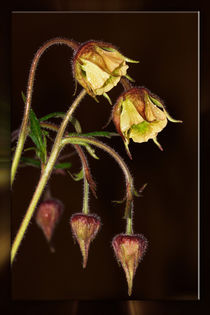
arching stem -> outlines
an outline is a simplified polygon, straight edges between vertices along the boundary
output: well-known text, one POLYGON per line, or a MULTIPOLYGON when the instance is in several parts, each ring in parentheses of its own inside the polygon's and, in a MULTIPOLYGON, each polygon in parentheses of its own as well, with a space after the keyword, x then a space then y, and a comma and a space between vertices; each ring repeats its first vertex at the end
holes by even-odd
POLYGON ((79 46, 79 44, 72 40, 71 40, 64 38, 55 38, 48 41, 39 48, 34 57, 31 66, 29 74, 28 82, 27 87, 27 91, 25 107, 23 120, 21 126, 18 140, 17 145, 12 164, 11 171, 11 186, 13 183, 18 166, 24 145, 27 135, 27 129, 30 111, 34 80, 37 67, 40 58, 46 49, 53 45, 64 44, 73 49, 73 50, 77 50, 79 46))
POLYGON ((67 137, 62 140, 62 144, 63 146, 69 143, 72 144, 86 145, 89 144, 93 145, 102 149, 112 156, 116 161, 121 168, 125 176, 126 184, 126 204, 124 218, 128 219, 129 218, 132 224, 133 197, 133 193, 134 189, 133 184, 133 179, 127 166, 123 160, 119 155, 119 154, 115 152, 112 148, 100 141, 94 138, 81 136, 69 136, 71 137, 67 137))

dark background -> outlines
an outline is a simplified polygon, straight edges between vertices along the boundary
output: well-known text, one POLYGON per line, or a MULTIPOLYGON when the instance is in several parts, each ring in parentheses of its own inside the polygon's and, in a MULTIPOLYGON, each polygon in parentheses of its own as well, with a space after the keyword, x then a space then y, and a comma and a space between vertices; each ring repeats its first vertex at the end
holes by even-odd
MULTIPOLYGON (((147 143, 130 145, 133 161, 127 158, 121 138, 106 141, 123 156, 134 177, 136 188, 148 182, 143 198, 135 199, 134 229, 136 233, 143 233, 149 242, 148 251, 135 276, 132 299, 154 300, 159 299, 182 300, 197 299, 198 291, 198 180, 197 176, 198 130, 198 13, 38 13, 12 13, 12 115, 11 130, 18 128, 22 119, 23 107, 21 92, 26 90, 28 72, 34 54, 41 44, 53 37, 60 36, 74 39, 81 42, 91 39, 101 40, 115 44, 124 55, 134 59, 140 60, 140 64, 129 64, 129 75, 136 79, 136 84, 145 86, 164 99, 167 108, 173 117, 184 120, 183 124, 168 123, 167 127, 160 133, 158 138, 164 149, 164 153, 160 151, 151 140, 147 143)), ((51 182, 53 196, 63 201, 65 205, 65 212, 54 236, 56 253, 51 255, 41 232, 33 220, 28 229, 20 248, 12 269, 12 299, 58 299, 127 299, 127 287, 124 273, 116 263, 111 246, 111 239, 118 233, 123 232, 125 223, 123 218, 124 205, 114 205, 111 200, 121 199, 125 190, 123 177, 115 162, 104 153, 97 151, 100 161, 89 158, 90 166, 98 188, 98 201, 91 196, 90 209, 101 217, 103 225, 100 232, 91 246, 87 270, 82 269, 79 248, 74 244, 69 226, 70 214, 81 211, 82 203, 82 182, 75 183, 68 176, 54 175, 51 182)), ((73 99, 74 86, 70 61, 73 52, 67 47, 58 46, 49 49, 40 60, 35 82, 32 105, 38 117, 54 111, 66 111, 73 99)), ((12 238, 14 238, 31 198, 39 176, 39 172, 31 168, 20 169, 13 188, 12 201, 12 238)), ((99 104, 86 95, 75 115, 79 119, 84 132, 100 130, 110 117, 111 107, 102 96, 99 104)), ((122 91, 122 87, 119 85, 109 93, 113 103, 122 91)), ((81 163, 74 156, 72 171, 78 171, 81 163)), ((112 122, 107 129, 111 131, 115 130, 112 122)))
MULTIPOLYGON (((209 10, 208 2, 201 0, 200 1, 194 0, 187 1, 177 0, 173 1, 163 0, 158 1, 148 0, 126 0, 101 2, 93 0, 86 2, 79 0, 75 1, 57 0, 31 0, 30 2, 23 0, 10 0, 12 1, 2 2, 0 14, 1 18, 1 24, 0 33, 2 39, 0 43, 0 54, 1 70, 0 74, 1 110, 1 122, 0 126, 1 130, 1 145, 0 149, 1 159, 1 173, 3 180, 0 187, 1 199, 1 244, 4 248, 1 246, 1 256, 0 277, 1 281, 0 294, 1 298, 0 303, 0 307, 4 314, 30 314, 45 314, 49 312, 52 314, 99 314, 165 314, 206 314, 206 306, 208 306, 209 288, 209 252, 208 248, 209 230, 209 218, 208 195, 209 189, 208 183, 209 137, 209 131, 210 115, 208 98, 209 88, 209 64, 208 60, 209 44, 208 36, 209 22, 208 14, 209 10), (134 301, 110 300, 98 300, 86 301, 82 300, 74 301, 29 301, 23 300, 18 302, 11 299, 11 287, 9 261, 9 235, 10 231, 9 224, 10 203, 9 188, 9 173, 8 162, 3 162, 6 158, 8 160, 10 143, 9 135, 10 125, 10 107, 12 93, 11 86, 11 45, 12 41, 11 36, 11 10, 37 11, 78 10, 86 11, 89 10, 118 10, 149 11, 153 10, 158 11, 181 11, 185 10, 194 11, 200 10, 200 65, 201 69, 200 78, 201 94, 200 99, 201 103, 200 112, 200 170, 201 174, 200 181, 200 205, 201 209, 200 213, 201 239, 200 245, 201 261, 200 269, 201 275, 201 299, 198 301, 181 301, 175 300, 171 301, 161 300, 155 302, 151 300, 146 301, 138 300, 134 301)), ((116 267, 117 273, 121 272, 124 283, 124 294, 126 291, 126 284, 122 270, 116 267)), ((137 274, 139 273, 143 265, 144 261, 139 267, 137 274)), ((141 200, 141 205, 146 196, 146 190, 144 196, 141 200)), ((28 66, 28 71, 32 56, 31 54, 28 66)), ((118 212, 123 210, 123 208, 118 208, 118 212)), ((176 115, 175 118, 184 118, 176 115)), ((175 115, 175 112, 170 111, 170 113, 175 115)), ((159 137, 163 137, 163 131, 159 137)), ((136 28, 133 33, 137 34, 136 28)), ((25 85, 26 87, 26 78, 24 78, 25 85)), ((173 123, 172 128, 176 127, 173 123)), ((148 143, 146 146, 153 145, 148 143)))

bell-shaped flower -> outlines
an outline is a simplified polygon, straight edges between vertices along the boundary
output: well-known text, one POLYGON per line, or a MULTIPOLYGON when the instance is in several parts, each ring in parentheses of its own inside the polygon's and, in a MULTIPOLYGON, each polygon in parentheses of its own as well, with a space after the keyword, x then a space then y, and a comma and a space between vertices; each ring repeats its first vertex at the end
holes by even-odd
POLYGON ((133 87, 120 95, 113 109, 112 116, 113 121, 117 130, 122 137, 124 141, 127 151, 130 157, 131 157, 128 147, 128 145, 131 138, 133 141, 138 143, 147 142, 150 138, 156 143, 161 150, 163 149, 157 140, 157 134, 163 130, 166 126, 168 120, 175 122, 182 122, 182 121, 173 119, 168 113, 165 108, 163 103, 158 97, 153 94, 147 89, 143 87, 133 87))
POLYGON ((136 63, 138 62, 125 57, 120 53, 118 51, 113 45, 106 43, 98 41, 90 41, 81 45, 74 57, 73 62, 73 70, 75 78, 82 86, 86 89, 87 93, 97 100, 95 95, 102 95, 107 98, 110 103, 111 103, 109 96, 105 93, 112 89, 120 80, 122 76, 127 76, 127 72, 128 66, 125 61, 136 63))

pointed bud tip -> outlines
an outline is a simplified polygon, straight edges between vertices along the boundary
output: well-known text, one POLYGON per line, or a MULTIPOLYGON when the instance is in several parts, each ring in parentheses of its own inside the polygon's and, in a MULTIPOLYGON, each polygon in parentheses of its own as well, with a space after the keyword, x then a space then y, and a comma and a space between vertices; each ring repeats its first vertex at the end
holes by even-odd
POLYGON ((132 293, 133 279, 137 268, 139 263, 141 260, 146 250, 147 246, 147 241, 145 237, 141 234, 130 235, 124 234, 120 234, 116 236, 115 236, 112 242, 112 245, 117 259, 121 264, 124 270, 126 276, 128 287, 128 295, 130 296, 132 293))
POLYGON ((93 214, 75 213, 77 214, 72 215, 71 220, 70 218, 70 223, 74 238, 76 239, 79 245, 82 254, 83 260, 83 268, 86 268, 88 258, 88 254, 89 248, 91 242, 95 237, 99 229, 101 224, 100 219, 97 215, 93 214))
POLYGON ((49 199, 40 203, 37 210, 35 219, 37 224, 42 230, 44 234, 47 241, 50 242, 53 235, 53 234, 55 227, 59 221, 64 209, 62 202, 58 200, 54 199, 49 199))

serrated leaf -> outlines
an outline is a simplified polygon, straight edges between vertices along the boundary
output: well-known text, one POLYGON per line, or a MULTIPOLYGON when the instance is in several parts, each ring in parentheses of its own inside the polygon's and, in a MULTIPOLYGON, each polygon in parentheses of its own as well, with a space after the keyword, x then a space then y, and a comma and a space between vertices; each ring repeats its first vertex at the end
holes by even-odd
POLYGON ((59 163, 55 164, 54 168, 59 169, 67 169, 71 167, 72 165, 72 163, 68 162, 62 162, 64 163, 59 163))
POLYGON ((32 140, 36 146, 37 150, 37 155, 40 159, 41 161, 45 163, 46 161, 46 139, 42 132, 42 130, 39 121, 36 116, 33 110, 31 108, 29 117, 30 119, 30 131, 29 135, 32 140))

